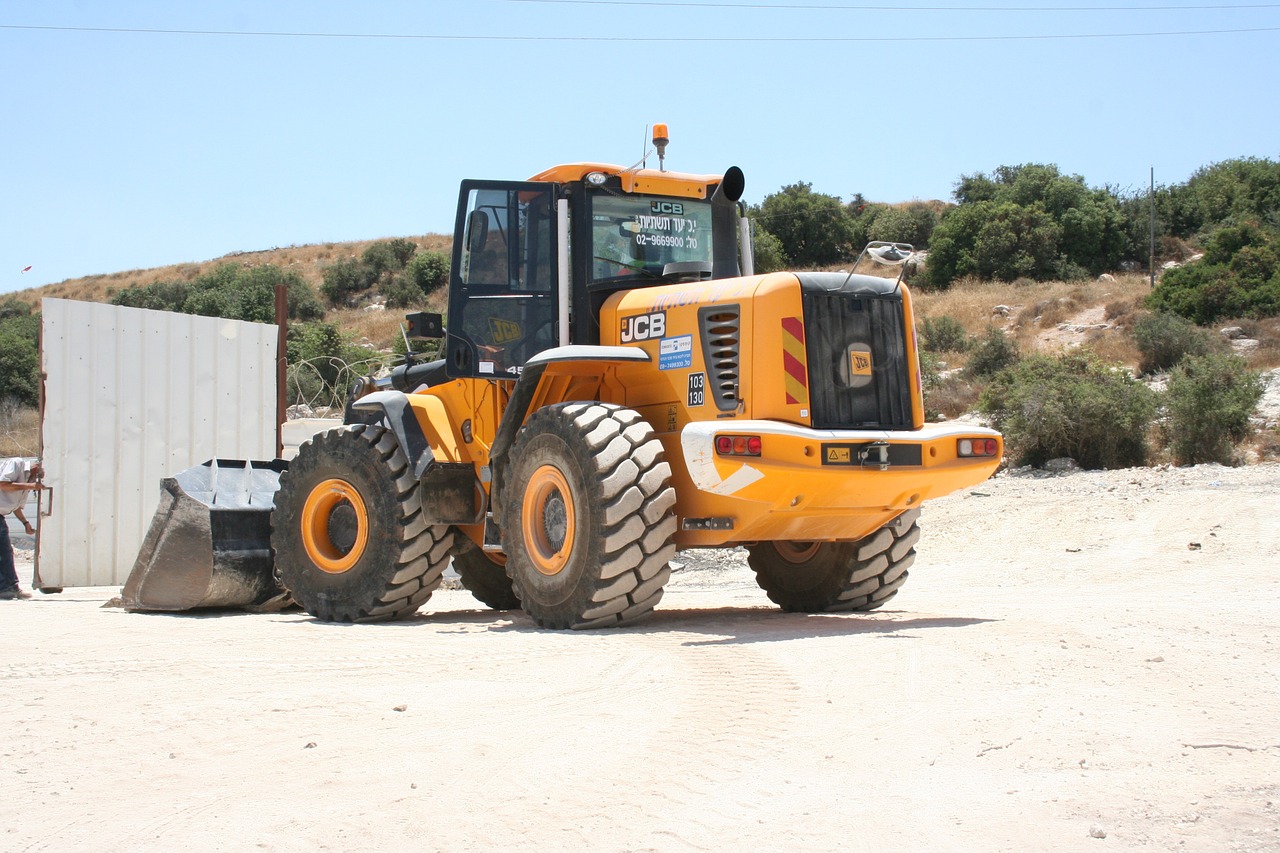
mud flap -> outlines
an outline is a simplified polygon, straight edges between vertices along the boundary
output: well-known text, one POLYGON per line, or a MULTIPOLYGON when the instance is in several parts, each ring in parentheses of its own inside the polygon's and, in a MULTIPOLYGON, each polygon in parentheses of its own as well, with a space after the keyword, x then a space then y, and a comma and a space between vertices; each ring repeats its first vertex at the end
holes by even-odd
POLYGON ((259 611, 277 611, 292 605, 288 595, 275 581, 271 545, 271 513, 280 475, 289 465, 284 460, 256 461, 217 459, 188 469, 161 481, 161 501, 121 595, 121 604, 125 609, 145 611, 182 611, 200 608, 241 608, 259 611))

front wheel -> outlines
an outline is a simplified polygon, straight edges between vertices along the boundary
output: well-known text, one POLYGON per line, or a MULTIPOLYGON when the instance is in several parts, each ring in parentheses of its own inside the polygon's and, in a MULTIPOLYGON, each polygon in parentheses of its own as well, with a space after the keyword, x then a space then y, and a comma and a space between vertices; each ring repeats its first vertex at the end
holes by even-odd
POLYGON ((422 517, 419 485, 394 434, 379 426, 355 425, 325 432, 304 443, 281 477, 271 518, 275 570, 280 583, 307 612, 321 620, 359 622, 407 618, 417 611, 439 584, 454 537, 450 527, 428 525, 422 517))
POLYGON ((560 404, 537 411, 528 420, 512 450, 503 496, 502 539, 510 579, 522 606, 538 625, 551 628, 588 628, 624 625, 649 613, 658 602, 670 573, 668 562, 675 553, 675 492, 670 483, 671 471, 651 427, 635 411, 610 404, 587 402, 560 404))
POLYGON ((878 608, 891 598, 907 579, 908 569, 915 557, 914 546, 920 536, 918 521, 920 510, 908 510, 871 534, 856 542, 762 542, 748 548, 748 561, 755 573, 758 584, 782 610, 797 612, 869 611, 878 608))

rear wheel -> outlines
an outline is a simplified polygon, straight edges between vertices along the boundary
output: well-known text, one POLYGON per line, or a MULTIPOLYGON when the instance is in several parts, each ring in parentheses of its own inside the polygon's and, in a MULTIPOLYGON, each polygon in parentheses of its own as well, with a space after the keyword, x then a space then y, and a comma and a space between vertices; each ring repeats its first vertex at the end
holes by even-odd
POLYGON ((419 485, 394 434, 379 426, 356 425, 324 432, 304 444, 281 477, 271 521, 276 572, 280 583, 307 612, 322 620, 358 622, 406 618, 416 612, 438 585, 454 538, 450 527, 428 525, 422 517, 419 485))
POLYGON ((671 539, 676 530, 675 495, 661 445, 639 413, 615 405, 589 402, 554 405, 531 415, 510 454, 513 461, 505 481, 502 539, 509 577, 523 608, 539 625, 551 628, 584 628, 622 625, 648 614, 660 600, 675 547, 671 539))
POLYGON ((458 573, 463 586, 480 602, 495 610, 511 610, 520 608, 520 600, 515 593, 505 568, 506 560, 503 556, 484 552, 463 534, 455 532, 455 540, 460 543, 455 549, 453 557, 453 566, 458 573))
POLYGON ((918 509, 904 513, 870 535, 856 542, 762 542, 748 548, 748 561, 761 588, 784 610, 798 612, 868 611, 879 607, 892 597, 907 579, 907 570, 915 558, 914 546, 920 536, 918 509))

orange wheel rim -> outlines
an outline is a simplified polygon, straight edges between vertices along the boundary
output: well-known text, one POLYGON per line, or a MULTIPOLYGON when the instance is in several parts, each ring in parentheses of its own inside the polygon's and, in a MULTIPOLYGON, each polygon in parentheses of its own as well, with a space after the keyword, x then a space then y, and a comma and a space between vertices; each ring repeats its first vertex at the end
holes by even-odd
POLYGON ((568 481, 559 469, 546 464, 534 471, 524 492, 522 527, 524 541, 534 567, 543 575, 552 576, 559 574, 567 565, 575 539, 576 517, 568 481))
POLYGON ((352 569, 363 554, 368 542, 369 528, 368 513, 359 492, 349 483, 340 479, 328 479, 317 485, 308 495, 302 511, 301 524, 302 541, 308 556, 319 569, 327 573, 340 574, 352 569))
POLYGON ((798 542, 783 541, 773 543, 775 549, 781 558, 788 563, 797 564, 805 563, 815 555, 821 546, 820 542, 798 542))

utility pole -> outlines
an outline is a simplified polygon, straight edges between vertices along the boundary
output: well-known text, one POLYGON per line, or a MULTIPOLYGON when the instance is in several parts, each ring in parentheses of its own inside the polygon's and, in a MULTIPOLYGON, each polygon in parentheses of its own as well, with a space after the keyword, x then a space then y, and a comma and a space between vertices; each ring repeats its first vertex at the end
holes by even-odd
POLYGON ((1150 222, 1150 251, 1149 262, 1150 286, 1154 291, 1155 285, 1155 250, 1156 222, 1154 198, 1154 167, 1152 166, 1150 172, 1149 206, 1150 222))

